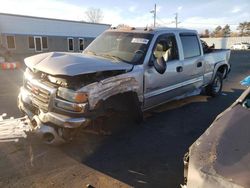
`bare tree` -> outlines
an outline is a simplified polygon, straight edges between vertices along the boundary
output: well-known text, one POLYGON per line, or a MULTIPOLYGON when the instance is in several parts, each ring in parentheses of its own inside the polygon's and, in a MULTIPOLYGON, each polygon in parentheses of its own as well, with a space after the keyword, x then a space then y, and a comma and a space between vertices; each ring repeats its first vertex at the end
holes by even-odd
POLYGON ((97 8, 90 8, 85 12, 87 19, 87 21, 94 23, 100 23, 102 21, 103 17, 103 13, 101 9, 97 8))
POLYGON ((121 24, 117 25, 117 28, 130 28, 130 26, 125 24, 121 24))

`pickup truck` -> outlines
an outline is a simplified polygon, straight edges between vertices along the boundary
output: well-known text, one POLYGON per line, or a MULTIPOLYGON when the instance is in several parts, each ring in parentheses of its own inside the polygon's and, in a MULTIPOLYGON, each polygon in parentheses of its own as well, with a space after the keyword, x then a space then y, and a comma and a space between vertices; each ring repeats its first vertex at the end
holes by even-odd
POLYGON ((109 110, 120 111, 125 109, 137 122, 142 120, 144 111, 172 100, 185 97, 204 89, 208 95, 216 96, 221 93, 223 80, 230 71, 230 50, 204 49, 209 47, 201 42, 196 31, 176 28, 129 28, 123 29, 111 28, 98 37, 81 53, 53 52, 38 54, 25 59, 26 69, 24 76, 24 84, 21 88, 18 98, 18 108, 29 117, 37 133, 48 143, 54 144, 72 139, 80 128, 91 126, 93 122, 98 122, 98 118, 103 118, 109 110))

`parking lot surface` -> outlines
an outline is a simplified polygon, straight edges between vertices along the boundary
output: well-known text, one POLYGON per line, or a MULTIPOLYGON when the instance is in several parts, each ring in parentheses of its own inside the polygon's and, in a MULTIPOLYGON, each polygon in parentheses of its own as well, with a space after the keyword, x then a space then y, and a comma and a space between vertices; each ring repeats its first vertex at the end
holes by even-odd
MULTIPOLYGON (((225 80, 222 95, 216 98, 211 98, 207 96, 203 95, 196 96, 181 100, 170 102, 145 113, 146 118, 142 125, 138 126, 131 123, 119 120, 115 122, 115 127, 120 127, 119 131, 115 131, 111 136, 104 136, 83 132, 77 139, 70 143, 59 147, 48 146, 41 143, 36 137, 31 134, 25 139, 21 139, 16 143, 0 143, 0 187, 83 187, 89 183, 96 187, 178 187, 183 181, 183 164, 182 159, 189 146, 205 131, 219 113, 223 111, 238 98, 245 88, 238 83, 244 78, 250 74, 250 51, 233 51, 231 55, 230 62, 232 65, 232 70, 227 79, 225 80)), ((20 87, 22 83, 22 71, 18 70, 14 70, 4 71, 0 70, 0 114, 7 113, 11 116, 17 117, 21 116, 16 106, 16 98, 20 87)))

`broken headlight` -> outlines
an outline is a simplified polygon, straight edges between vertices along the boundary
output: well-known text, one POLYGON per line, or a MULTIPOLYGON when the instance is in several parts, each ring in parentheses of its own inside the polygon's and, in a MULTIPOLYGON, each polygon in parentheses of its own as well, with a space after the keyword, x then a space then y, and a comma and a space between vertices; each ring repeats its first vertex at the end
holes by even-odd
POLYGON ((83 92, 77 92, 70 89, 65 88, 61 87, 59 87, 57 92, 57 96, 61 98, 71 102, 82 103, 87 102, 88 98, 88 97, 87 93, 83 92))
POLYGON ((68 110, 74 112, 83 112, 85 111, 86 103, 84 104, 79 104, 68 102, 61 100, 57 99, 56 98, 55 103, 56 106, 65 110, 68 110))
POLYGON ((28 68, 27 67, 24 73, 24 78, 28 80, 31 80, 33 78, 33 74, 31 70, 28 68))

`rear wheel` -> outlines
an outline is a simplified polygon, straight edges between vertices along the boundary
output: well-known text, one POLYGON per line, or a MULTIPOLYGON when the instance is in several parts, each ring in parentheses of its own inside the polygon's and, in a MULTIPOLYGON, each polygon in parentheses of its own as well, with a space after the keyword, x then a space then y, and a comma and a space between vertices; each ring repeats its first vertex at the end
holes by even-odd
POLYGON ((215 97, 221 94, 223 83, 223 75, 219 72, 217 72, 214 78, 212 83, 208 85, 205 89, 206 90, 206 94, 210 96, 215 97))

